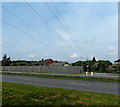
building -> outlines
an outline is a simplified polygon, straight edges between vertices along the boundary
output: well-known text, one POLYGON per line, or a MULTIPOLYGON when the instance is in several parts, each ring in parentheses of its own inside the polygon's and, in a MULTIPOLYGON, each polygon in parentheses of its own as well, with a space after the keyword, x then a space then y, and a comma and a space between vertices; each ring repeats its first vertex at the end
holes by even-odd
POLYGON ((120 59, 119 59, 115 61, 114 60, 114 64, 120 64, 120 59))
POLYGON ((70 66, 70 64, 64 64, 64 66, 70 66))
POLYGON ((47 60, 42 59, 42 61, 40 63, 41 66, 46 66, 47 64, 47 66, 52 64, 56 61, 54 61, 51 59, 45 59, 47 60))
POLYGON ((54 63, 50 65, 52 66, 65 66, 63 65, 67 62, 54 62, 54 63))
POLYGON ((51 59, 45 59, 47 60, 42 59, 42 61, 36 62, 32 65, 37 66, 69 66, 71 65, 66 62, 59 61, 55 61, 51 59))
POLYGON ((53 66, 70 66, 67 62, 57 61, 52 64, 50 65, 53 66))

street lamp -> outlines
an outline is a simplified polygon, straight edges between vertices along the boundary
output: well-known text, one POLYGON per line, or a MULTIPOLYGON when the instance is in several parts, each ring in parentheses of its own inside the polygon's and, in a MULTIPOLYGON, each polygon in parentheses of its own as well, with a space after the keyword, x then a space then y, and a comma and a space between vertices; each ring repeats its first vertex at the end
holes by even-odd
POLYGON ((82 71, 82 56, 81 58, 80 69, 80 74, 82 71))
POLYGON ((87 66, 87 73, 88 71, 89 65, 87 63, 86 68, 87 66))

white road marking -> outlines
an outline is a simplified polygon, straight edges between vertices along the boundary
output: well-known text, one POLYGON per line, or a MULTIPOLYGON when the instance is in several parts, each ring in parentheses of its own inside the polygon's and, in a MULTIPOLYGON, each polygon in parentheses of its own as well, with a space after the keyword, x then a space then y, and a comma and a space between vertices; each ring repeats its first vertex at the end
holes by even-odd
POLYGON ((79 85, 86 86, 84 85, 88 85, 90 84, 86 84, 76 83, 68 83, 70 84, 79 85))
POLYGON ((22 79, 25 80, 29 80, 31 79, 25 78, 22 79))

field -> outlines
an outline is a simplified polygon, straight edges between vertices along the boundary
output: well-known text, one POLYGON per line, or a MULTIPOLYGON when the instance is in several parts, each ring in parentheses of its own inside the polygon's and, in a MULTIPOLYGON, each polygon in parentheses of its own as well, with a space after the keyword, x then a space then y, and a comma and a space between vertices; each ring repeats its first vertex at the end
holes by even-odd
POLYGON ((3 82, 2 86, 3 98, 3 106, 10 105, 55 105, 59 106, 68 105, 80 105, 78 106, 87 105, 106 105, 117 106, 118 104, 118 96, 116 95, 107 94, 91 92, 81 91, 65 89, 56 88, 46 87, 38 86, 26 85, 13 83, 3 82))

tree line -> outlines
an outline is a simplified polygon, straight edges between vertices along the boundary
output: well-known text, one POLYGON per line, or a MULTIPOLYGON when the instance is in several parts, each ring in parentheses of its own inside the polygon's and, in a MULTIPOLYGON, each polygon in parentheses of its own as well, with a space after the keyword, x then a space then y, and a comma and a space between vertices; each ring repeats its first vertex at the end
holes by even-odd
MULTIPOLYGON (((96 61, 96 59, 94 56, 92 60, 80 61, 78 61, 74 63, 71 64, 71 66, 80 66, 83 71, 94 72, 115 72, 120 71, 120 64, 111 64, 113 63, 108 60, 100 60, 96 61)), ((6 53, 3 57, 2 62, 2 66, 31 66, 35 63, 39 62, 42 60, 38 61, 29 61, 23 60, 11 61, 10 57, 7 57, 6 53)))
POLYGON ((96 59, 94 56, 92 60, 80 61, 78 61, 74 63, 72 63, 72 66, 81 66, 83 71, 96 72, 115 72, 120 71, 120 64, 111 64, 113 63, 108 60, 100 60, 96 61, 96 59))
POLYGON ((32 66, 34 62, 35 63, 40 61, 29 61, 23 60, 11 61, 10 57, 6 57, 8 56, 5 54, 2 59, 2 66, 32 66))

